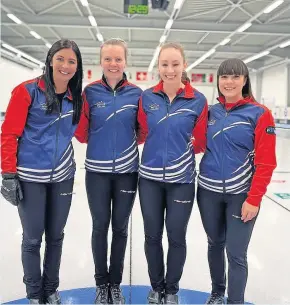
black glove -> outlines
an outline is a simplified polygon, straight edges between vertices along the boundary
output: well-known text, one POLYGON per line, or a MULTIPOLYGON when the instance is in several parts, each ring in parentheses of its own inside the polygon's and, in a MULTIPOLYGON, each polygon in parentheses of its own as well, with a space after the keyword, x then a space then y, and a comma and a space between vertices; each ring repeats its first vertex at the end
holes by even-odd
POLYGON ((20 183, 18 179, 16 174, 12 174, 6 173, 8 174, 2 174, 2 180, 1 193, 6 200, 12 204, 16 206, 18 206, 18 205, 23 198, 23 195, 20 183))

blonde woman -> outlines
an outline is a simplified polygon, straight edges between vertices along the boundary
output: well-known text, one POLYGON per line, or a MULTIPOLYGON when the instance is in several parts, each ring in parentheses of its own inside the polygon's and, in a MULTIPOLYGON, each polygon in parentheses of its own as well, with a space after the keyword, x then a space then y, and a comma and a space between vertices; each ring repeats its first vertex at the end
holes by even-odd
POLYGON ((84 100, 84 109, 76 135, 79 142, 88 143, 85 165, 86 171, 86 187, 88 200, 93 222, 92 243, 92 249, 95 266, 96 295, 95 304, 124 304, 125 300, 120 287, 122 278, 124 259, 127 241, 128 222, 135 198, 137 186, 139 157, 136 136, 138 103, 142 90, 127 81, 124 71, 127 60, 127 47, 125 41, 118 39, 110 39, 102 45, 100 53, 100 63, 103 70, 102 78, 88 85, 84 90, 83 96, 84 100), (107 264, 108 232, 110 221, 112 221, 113 237, 111 247, 110 265, 108 270, 107 264))

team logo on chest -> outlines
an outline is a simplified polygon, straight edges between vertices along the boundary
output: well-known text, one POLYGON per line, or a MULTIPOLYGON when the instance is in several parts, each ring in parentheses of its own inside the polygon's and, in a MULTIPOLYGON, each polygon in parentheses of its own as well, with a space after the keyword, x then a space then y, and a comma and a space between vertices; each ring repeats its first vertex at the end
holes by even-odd
POLYGON ((149 105, 150 110, 159 110, 159 105, 154 103, 149 105))
POLYGON ((47 111, 48 108, 46 103, 41 103, 40 105, 40 109, 46 111, 47 111))
POLYGON ((106 106, 105 102, 101 101, 100 101, 95 104, 97 108, 104 108, 106 106))
POLYGON ((217 120, 211 119, 213 120, 209 120, 208 125, 214 125, 216 121, 217 120))

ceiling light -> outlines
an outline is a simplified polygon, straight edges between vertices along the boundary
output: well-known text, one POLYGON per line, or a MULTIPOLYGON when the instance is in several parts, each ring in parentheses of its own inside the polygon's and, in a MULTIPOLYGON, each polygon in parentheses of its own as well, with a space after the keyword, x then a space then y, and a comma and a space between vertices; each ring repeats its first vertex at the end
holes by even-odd
POLYGON ((103 42, 104 38, 103 40, 103 37, 101 33, 97 33, 97 35, 96 35, 99 41, 102 42, 103 42))
POLYGON ((15 48, 5 43, 3 43, 2 46, 3 47, 7 49, 16 53, 17 53, 20 51, 15 48))
POLYGON ((159 46, 158 46, 155 51, 154 55, 149 66, 148 71, 149 73, 152 72, 154 66, 157 59, 158 58, 161 47, 159 46))
POLYGON ((243 61, 246 63, 248 63, 264 56, 268 55, 270 52, 271 51, 266 51, 259 53, 253 56, 248 58, 245 60, 243 61))
POLYGON ((184 0, 176 0, 174 5, 174 9, 176 10, 181 8, 182 5, 184 0))
POLYGON ((7 14, 8 17, 16 23, 19 24, 23 23, 22 22, 22 21, 14 15, 9 13, 10 14, 7 14))
POLYGON ((14 57, 17 55, 14 53, 10 52, 3 49, 1 49, 1 54, 9 55, 10 57, 14 57))
POLYGON ((21 56, 26 58, 33 62, 34 62, 40 65, 45 65, 42 62, 27 54, 9 45, 5 43, 3 43, 2 46, 3 47, 11 51, 16 53, 18 57, 18 54, 21 55, 21 56))
POLYGON ((94 16, 90 15, 89 17, 88 15, 88 18, 92 26, 97 26, 97 23, 94 16))
POLYGON ((161 36, 161 37, 159 41, 161 43, 165 42, 166 38, 167 38, 166 35, 165 35, 161 36))
POLYGON ((217 51, 215 50, 217 49, 212 49, 206 53, 197 60, 186 69, 187 72, 192 69, 192 68, 196 66, 206 59, 206 58, 210 56, 217 51))
POLYGON ((30 34, 37 39, 41 39, 41 36, 34 31, 30 31, 30 34))
POLYGON ((270 13, 271 12, 279 6, 285 1, 283 0, 278 0, 274 2, 267 7, 263 12, 266 14, 270 13))
POLYGON ((286 41, 279 45, 280 48, 286 48, 284 47, 290 46, 290 40, 286 41))
POLYGON ((168 30, 170 29, 173 23, 173 19, 169 19, 166 24, 165 29, 168 30))
POLYGON ((88 6, 88 1, 86 0, 80 0, 81 4, 86 7, 88 6))
POLYGON ((237 31, 239 32, 243 32, 247 29, 253 24, 251 23, 246 23, 240 27, 237 31))
POLYGON ((223 40, 220 44, 222 46, 226 45, 231 39, 229 38, 227 38, 223 40))

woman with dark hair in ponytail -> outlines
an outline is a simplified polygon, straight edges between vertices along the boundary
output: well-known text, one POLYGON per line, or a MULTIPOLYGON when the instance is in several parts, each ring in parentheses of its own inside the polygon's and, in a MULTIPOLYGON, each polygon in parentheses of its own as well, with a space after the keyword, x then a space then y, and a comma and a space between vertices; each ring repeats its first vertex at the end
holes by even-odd
POLYGON ((186 234, 187 226, 192 210, 195 192, 195 154, 205 150, 208 105, 204 95, 193 88, 184 70, 186 66, 184 51, 180 45, 173 43, 169 43, 162 46, 158 60, 158 67, 161 80, 156 86, 147 90, 142 94, 139 104, 138 120, 141 127, 139 134, 139 143, 145 142, 140 169, 139 192, 145 232, 145 250, 152 289, 149 293, 148 298, 149 303, 158 304, 178 304, 178 298, 179 282, 181 278, 186 257, 186 234), (167 260, 167 271, 165 276, 162 241, 165 209, 166 211, 165 222, 169 245, 167 260))
POLYGON ((65 39, 55 42, 48 52, 43 75, 37 78, 23 82, 13 90, 2 127, 1 142, 1 154, 2 183, 1 192, 4 198, 12 204, 17 206, 23 230, 22 251, 22 259, 27 296, 31 304, 60 304, 61 300, 57 289, 59 285, 59 272, 64 234, 64 229, 68 216, 71 204, 75 170, 75 165, 73 149, 71 141, 80 118, 82 106, 82 99, 81 95, 83 72, 81 55, 78 47, 75 42, 65 39), (42 275, 40 265, 40 248, 44 232, 46 243, 42 275))

